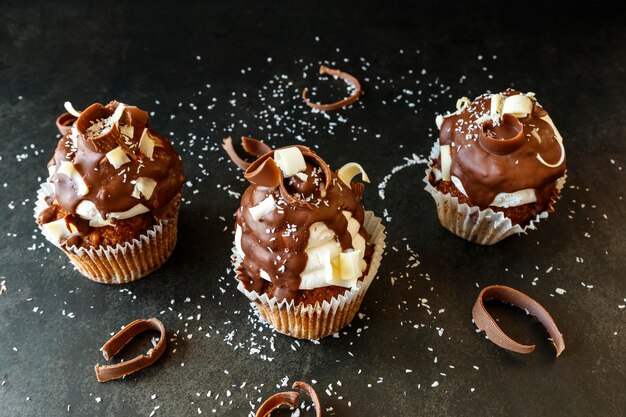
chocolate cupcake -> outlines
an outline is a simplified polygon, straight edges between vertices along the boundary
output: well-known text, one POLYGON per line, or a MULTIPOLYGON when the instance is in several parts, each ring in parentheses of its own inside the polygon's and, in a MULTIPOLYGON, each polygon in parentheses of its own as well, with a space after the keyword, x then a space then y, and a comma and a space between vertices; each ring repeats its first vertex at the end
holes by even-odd
POLYGON ((349 324, 359 308, 364 295, 377 272, 384 247, 385 234, 379 218, 365 211, 360 201, 363 193, 363 184, 351 180, 360 173, 367 182, 367 175, 358 164, 350 163, 335 172, 316 154, 309 147, 293 146, 272 150, 258 142, 244 141, 245 149, 256 155, 263 154, 245 170, 245 177, 251 184, 243 194, 240 206, 236 213, 234 260, 239 289, 253 302, 262 317, 279 332, 296 338, 317 339, 333 334, 349 324))
POLYGON ((491 245, 511 235, 536 228, 536 224, 554 210, 554 203, 565 181, 566 164, 562 138, 547 112, 537 101, 533 93, 523 94, 514 90, 509 89, 499 94, 487 94, 477 97, 473 102, 466 98, 459 99, 456 113, 436 117, 441 136, 431 151, 431 162, 424 178, 426 189, 435 199, 441 224, 457 236, 479 244, 491 245))
POLYGON ((181 159, 167 139, 150 129, 147 111, 113 101, 105 106, 95 103, 79 114, 66 102, 69 112, 58 117, 57 126, 63 135, 48 166, 49 177, 39 190, 35 213, 38 224, 45 238, 64 251, 79 271, 90 279, 102 283, 125 283, 141 278, 161 266, 171 254, 176 243, 178 212, 184 178, 181 159))

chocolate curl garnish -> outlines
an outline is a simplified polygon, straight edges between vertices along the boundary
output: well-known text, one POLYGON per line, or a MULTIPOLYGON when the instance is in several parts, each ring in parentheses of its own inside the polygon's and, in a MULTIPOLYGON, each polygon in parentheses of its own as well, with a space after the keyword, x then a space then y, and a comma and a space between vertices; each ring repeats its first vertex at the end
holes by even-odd
POLYGON ((56 120, 56 125, 58 129, 62 136, 66 136, 71 129, 71 128, 75 121, 76 123, 77 117, 67 112, 58 116, 56 120))
POLYGON ((83 111, 76 121, 76 128, 80 134, 82 134, 85 140, 95 152, 104 153, 114 149, 117 145, 117 139, 119 136, 119 128, 116 122, 106 130, 106 132, 96 137, 87 137, 86 133, 90 126, 95 122, 102 119, 107 119, 115 112, 99 103, 95 103, 83 111))
POLYGON ((499 126, 494 126, 491 119, 482 123, 478 140, 483 149, 493 154, 502 155, 510 154, 522 146, 525 142, 525 138, 522 124, 517 117, 507 113, 502 115, 499 126), (491 131, 494 135, 502 137, 493 137, 484 132, 491 131), (511 131, 515 133, 509 137, 503 137, 503 136, 511 131))
MULTIPOLYGON (((242 144, 244 149, 248 154, 259 157, 267 153, 272 151, 271 147, 260 141, 259 140, 244 136, 242 139, 242 144)), ((234 148, 231 137, 228 137, 223 140, 222 146, 232 161, 234 163, 241 169, 245 171, 251 164, 239 157, 234 148)))
POLYGON ((123 347, 139 334, 148 330, 156 330, 160 332, 160 337, 158 342, 147 355, 141 355, 127 361, 112 365, 103 365, 97 364, 95 367, 96 376, 99 382, 106 382, 114 379, 118 379, 147 367, 151 365, 162 356, 166 348, 166 333, 165 328, 162 322, 156 318, 152 318, 147 320, 135 320, 117 333, 102 346, 101 350, 105 359, 109 360, 115 356, 123 347))
POLYGON ((351 184, 351 189, 354 195, 359 202, 362 198, 364 193, 364 189, 365 185, 362 183, 354 181, 352 181, 351 184))
MULTIPOLYGON (((287 391, 285 392, 281 392, 273 395, 266 400, 256 412, 255 417, 266 417, 274 410, 282 405, 287 405, 292 409, 298 408, 300 401, 300 393, 293 391, 287 391)), ((316 412, 316 417, 322 417, 322 413, 319 399, 314 389, 309 384, 299 381, 295 381, 291 388, 301 390, 307 394, 313 401, 316 412)))
POLYGON ((271 188, 275 188, 281 184, 282 184, 282 172, 274 160, 274 159, 269 156, 265 158, 259 158, 246 169, 244 176, 250 182, 257 185, 271 188))
POLYGON ((267 153, 272 151, 272 148, 268 145, 259 140, 249 137, 242 136, 242 145, 244 149, 248 154, 259 157, 267 153))
POLYGON ((327 74, 335 76, 344 80, 349 83, 355 88, 355 92, 348 98, 329 104, 320 104, 311 102, 308 97, 308 90, 306 87, 302 92, 302 98, 309 107, 324 111, 333 111, 350 105, 357 101, 362 93, 362 89, 359 81, 352 75, 337 69, 331 69, 323 65, 321 65, 319 70, 320 75, 327 74))
MULTIPOLYGON (((308 147, 297 145, 296 146, 301 152, 304 158, 312 160, 322 169, 325 177, 325 191, 328 191, 332 183, 332 172, 330 168, 323 159, 313 152, 308 147)), ((313 209, 314 207, 310 203, 293 196, 286 188, 282 177, 282 173, 281 171, 280 191, 282 198, 289 204, 301 207, 307 209, 313 209)))
POLYGON ((475 324, 480 330, 484 331, 490 340, 497 345, 505 349, 519 353, 527 354, 534 351, 536 345, 522 345, 508 337, 501 329, 486 309, 483 301, 496 300, 511 304, 525 310, 530 314, 536 317, 548 332, 556 349, 556 354, 557 358, 565 348, 564 339, 553 319, 545 308, 539 303, 522 292, 506 286, 493 285, 484 288, 480 293, 472 311, 473 320, 475 324))

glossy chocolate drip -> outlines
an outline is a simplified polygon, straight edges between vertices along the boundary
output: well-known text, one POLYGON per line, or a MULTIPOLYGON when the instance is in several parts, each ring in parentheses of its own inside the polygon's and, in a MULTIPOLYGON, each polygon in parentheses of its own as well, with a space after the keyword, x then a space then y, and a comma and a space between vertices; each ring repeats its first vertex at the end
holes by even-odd
POLYGON ((127 106, 118 123, 99 135, 90 131, 90 127, 113 114, 119 103, 113 102, 105 106, 94 104, 84 111, 73 126, 72 130, 59 141, 53 157, 48 166, 56 166, 50 180, 54 184, 56 201, 61 207, 76 217, 76 209, 82 200, 92 201, 104 219, 108 213, 126 211, 141 203, 146 206, 158 219, 160 209, 172 200, 180 191, 184 178, 181 159, 169 142, 163 137, 150 130, 148 131, 155 143, 152 159, 143 155, 138 146, 145 127, 149 128, 148 113, 135 107, 127 106), (71 162, 82 177, 90 191, 84 196, 77 193, 76 184, 66 175, 59 173, 59 168, 64 161, 71 162), (156 185, 150 199, 132 197, 136 180, 140 177, 146 177, 156 181, 156 185), (106 152, 120 145, 125 151, 130 161, 116 169, 106 157, 106 152), (133 137, 122 136, 118 124, 122 126, 133 126, 133 137))
MULTIPOLYGON (((308 259, 305 251, 309 238, 309 228, 313 223, 322 222, 334 232, 343 250, 352 248, 352 238, 347 228, 348 222, 342 211, 349 211, 358 222, 362 225, 364 218, 364 210, 360 202, 361 188, 358 196, 331 171, 325 163, 307 147, 299 147, 306 161, 306 180, 295 177, 284 179, 280 177, 281 185, 277 187, 268 187, 252 183, 243 194, 241 205, 236 214, 236 221, 242 230, 241 244, 245 257, 240 268, 239 278, 247 290, 261 293, 265 283, 261 275, 261 270, 268 274, 275 287, 274 295, 278 300, 294 298, 299 290, 301 280, 300 275, 305 269, 308 259), (267 198, 271 194, 278 206, 259 220, 254 219, 249 210, 267 198)), ((274 152, 270 152, 251 165, 250 169, 254 171, 272 156, 274 152)), ((360 233, 370 240, 362 226, 360 233)))
MULTIPOLYGON (((558 179, 563 176, 566 168, 565 160, 556 168, 547 167, 537 159, 538 153, 548 164, 556 163, 561 158, 561 148, 558 144, 554 130, 550 124, 541 118, 547 116, 547 112, 534 100, 532 113, 519 120, 519 126, 515 116, 508 114, 504 115, 497 126, 490 120, 483 122, 478 121, 482 116, 490 114, 491 95, 484 95, 477 98, 458 114, 453 114, 445 118, 441 126, 440 137, 440 145, 450 145, 451 161, 450 174, 459 178, 472 204, 485 208, 489 206, 498 193, 510 193, 529 188, 534 189, 537 198, 536 207, 541 211, 546 209, 558 179), (534 129, 541 141, 531 134, 534 129)), ((504 96, 513 96, 521 93, 513 90, 508 90, 500 94, 504 96)))

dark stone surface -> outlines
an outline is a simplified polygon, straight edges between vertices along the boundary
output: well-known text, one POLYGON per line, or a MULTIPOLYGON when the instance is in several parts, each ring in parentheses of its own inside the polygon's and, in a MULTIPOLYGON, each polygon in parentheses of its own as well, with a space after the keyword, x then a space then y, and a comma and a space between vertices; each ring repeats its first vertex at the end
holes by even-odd
MULTIPOLYGON (((134 415, 246 415, 284 381, 315 380, 327 415, 357 416, 542 415, 619 415, 624 412, 626 259, 624 208, 626 37, 620 16, 594 9, 542 5, 531 12, 503 10, 501 3, 347 5, 327 3, 279 5, 274 3, 199 2, 185 7, 157 2, 97 3, 76 8, 57 1, 4 1, 0 6, 0 219, 0 281, 7 288, 0 296, 0 416, 134 415), (365 166, 372 181, 365 194, 365 206, 388 218, 388 252, 357 318, 339 335, 316 344, 276 335, 257 320, 228 271, 233 215, 239 201, 228 192, 241 192, 246 185, 217 145, 224 136, 259 136, 275 146, 293 143, 298 137, 317 149, 335 167, 354 159, 365 166), (153 112, 152 126, 171 137, 184 158, 188 180, 180 220, 179 243, 173 257, 151 277, 122 287, 96 285, 74 272, 64 255, 41 238, 32 217, 35 194, 57 140, 54 119, 69 99, 79 108, 116 98, 153 112), (457 98, 513 86, 525 91, 535 91, 565 137, 568 156, 568 183, 555 213, 530 235, 511 238, 494 247, 479 247, 456 238, 439 226, 431 197, 421 189, 424 165, 408 163, 413 154, 426 156, 433 141, 434 115, 453 108, 457 98), (499 282, 529 293, 548 308, 564 332, 567 348, 558 360, 540 325, 514 309, 495 305, 493 311, 517 340, 538 345, 535 354, 523 356, 503 351, 476 333, 469 313, 480 287, 499 282), (152 315, 161 318, 169 331, 169 350, 157 364, 122 381, 98 384, 92 367, 103 360, 98 349, 122 324, 152 315), (345 90, 342 84, 317 80, 316 70, 321 61, 348 71, 362 80, 367 95, 353 108, 323 117, 302 105, 298 93, 305 85, 318 85, 317 96, 340 97, 345 90)), ((129 358, 149 345, 149 334, 121 356, 129 358)))

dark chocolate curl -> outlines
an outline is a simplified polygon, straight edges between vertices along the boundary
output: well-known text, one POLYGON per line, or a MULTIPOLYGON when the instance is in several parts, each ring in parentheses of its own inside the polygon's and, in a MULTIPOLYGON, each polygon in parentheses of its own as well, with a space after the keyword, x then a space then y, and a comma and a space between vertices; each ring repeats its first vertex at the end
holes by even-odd
POLYGON ((333 111, 350 105, 357 101, 362 93, 362 89, 359 81, 352 75, 337 69, 331 69, 323 65, 320 68, 320 75, 327 74, 341 78, 354 86, 355 92, 348 98, 329 104, 320 104, 311 102, 308 97, 308 90, 306 87, 302 92, 302 98, 309 107, 324 111, 333 111))
POLYGON ((130 360, 112 365, 103 365, 97 364, 95 367, 96 376, 99 382, 106 382, 114 379, 118 379, 147 367, 151 365, 162 356, 166 348, 166 333, 165 328, 162 322, 155 318, 144 320, 135 320, 117 333, 102 346, 101 350, 105 359, 109 360, 115 356, 123 347, 139 334, 148 330, 158 330, 160 333, 159 341, 149 354, 138 356, 130 360))
MULTIPOLYGON (((282 405, 288 405, 293 409, 298 408, 300 401, 300 396, 298 392, 292 391, 287 391, 275 394, 270 397, 260 406, 255 415, 255 417, 266 417, 274 410, 282 405)), ((316 417, 322 417, 322 412, 319 399, 314 389, 307 383, 300 381, 296 381, 292 386, 293 389, 298 389, 304 392, 312 399, 316 412, 316 417)))
POLYGON ((253 138, 242 136, 242 144, 244 149, 248 154, 259 157, 267 153, 272 151, 272 148, 268 145, 259 140, 253 138))
POLYGON ((244 174, 245 178, 252 183, 257 185, 271 188, 275 188, 282 183, 282 172, 275 162, 273 158, 270 157, 258 159, 247 168, 244 174))
POLYGON ((72 126, 77 119, 77 117, 67 112, 58 116, 56 120, 56 124, 57 128, 61 134, 63 136, 67 135, 71 129, 72 126))
POLYGON ((488 312, 484 306, 484 301, 496 300, 511 304, 526 311, 538 319, 548 332, 556 349, 556 354, 557 358, 565 348, 564 339, 553 319, 545 308, 536 301, 525 294, 510 287, 504 286, 494 285, 483 288, 480 293, 472 311, 473 320, 475 324, 480 330, 484 331, 491 341, 502 348, 519 353, 527 354, 534 351, 536 345, 522 345, 508 337, 501 329, 488 312))
POLYGON ((251 164, 239 157, 233 146, 231 137, 228 137, 223 140, 222 146, 230 158, 233 163, 238 166, 241 170, 245 171, 251 164))

